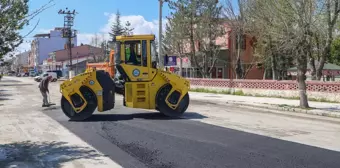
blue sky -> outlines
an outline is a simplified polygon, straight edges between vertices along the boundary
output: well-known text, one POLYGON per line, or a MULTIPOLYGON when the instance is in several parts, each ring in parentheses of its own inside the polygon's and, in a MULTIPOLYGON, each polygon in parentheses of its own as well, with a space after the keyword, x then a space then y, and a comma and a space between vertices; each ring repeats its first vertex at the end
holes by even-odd
MULTIPOLYGON (((75 28, 81 30, 81 32, 90 32, 94 33, 98 31, 104 25, 108 23, 108 19, 103 13, 115 13, 119 9, 122 15, 139 15, 143 16, 146 20, 150 21, 158 19, 158 0, 100 0, 96 1, 92 0, 55 0, 55 5, 45 11, 35 18, 32 24, 40 18, 40 23, 37 30, 42 29, 46 29, 64 25, 63 24, 63 19, 62 15, 58 15, 59 9, 64 9, 67 7, 70 9, 74 9, 80 13, 76 16, 75 23, 75 28)), ((44 4, 48 2, 48 0, 30 0, 30 10, 32 11, 39 8, 44 4)), ((169 11, 167 5, 164 5, 163 10, 164 15, 168 14, 169 11)), ((28 31, 29 27, 27 29, 23 31, 28 31)))
MULTIPOLYGON (((46 33, 55 27, 63 27, 63 16, 58 14, 58 10, 67 8, 72 10, 75 9, 78 13, 75 19, 74 28, 79 31, 78 39, 78 43, 89 43, 91 38, 95 33, 104 34, 107 36, 107 32, 110 25, 114 18, 114 14, 119 10, 122 16, 122 21, 130 20, 133 26, 136 29, 134 33, 157 33, 158 29, 158 13, 159 5, 158 0, 100 0, 96 1, 92 0, 54 0, 55 5, 47 9, 30 22, 30 25, 20 32, 24 35, 31 31, 40 18, 39 24, 33 32, 26 38, 24 43, 18 48, 19 51, 28 50, 30 42, 35 34, 40 33, 46 33)), ((50 0, 30 0, 29 5, 31 12, 39 8, 50 0)), ((167 4, 163 4, 163 15, 164 17, 169 14, 169 10, 167 4)))
MULTIPOLYGON (((129 20, 135 29, 134 34, 145 33, 155 33, 157 36, 158 28, 158 14, 159 4, 158 0, 82 0, 54 0, 55 5, 44 11, 33 20, 31 22, 25 29, 20 32, 24 35, 28 33, 40 18, 40 22, 36 29, 25 39, 25 43, 20 46, 17 50, 21 51, 29 49, 29 44, 35 34, 40 33, 46 33, 55 27, 63 27, 63 15, 59 15, 58 11, 67 7, 72 10, 75 9, 78 13, 75 19, 75 24, 74 28, 79 31, 78 38, 78 43, 89 43, 91 38, 95 33, 99 33, 99 35, 105 35, 107 39, 109 27, 114 19, 114 15, 118 9, 122 16, 122 21, 129 20)), ((50 0, 30 0, 29 5, 32 12, 45 4, 50 0)), ((163 6, 163 17, 169 15, 169 9, 166 3, 163 6)))

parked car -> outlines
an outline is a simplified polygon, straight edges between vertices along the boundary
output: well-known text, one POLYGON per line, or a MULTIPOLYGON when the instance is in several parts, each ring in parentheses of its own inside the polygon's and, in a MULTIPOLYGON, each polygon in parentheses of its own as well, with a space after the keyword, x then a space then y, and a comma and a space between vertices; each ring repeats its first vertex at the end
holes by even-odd
POLYGON ((40 82, 41 81, 43 77, 45 77, 49 75, 52 76, 52 82, 56 82, 58 80, 57 75, 57 73, 53 72, 44 72, 44 73, 38 76, 34 77, 34 79, 36 82, 40 82))
POLYGON ((50 70, 46 72, 55 72, 57 75, 58 80, 61 76, 62 78, 62 71, 60 70, 50 70))
POLYGON ((29 73, 17 73, 17 75, 15 76, 20 77, 28 77, 29 75, 29 73))
POLYGON ((25 73, 23 73, 22 76, 24 77, 28 77, 29 75, 29 73, 27 72, 25 73))
POLYGON ((39 75, 41 75, 33 71, 30 71, 29 74, 30 77, 34 77, 39 75))
POLYGON ((16 76, 16 72, 14 71, 10 71, 6 74, 9 76, 16 76))

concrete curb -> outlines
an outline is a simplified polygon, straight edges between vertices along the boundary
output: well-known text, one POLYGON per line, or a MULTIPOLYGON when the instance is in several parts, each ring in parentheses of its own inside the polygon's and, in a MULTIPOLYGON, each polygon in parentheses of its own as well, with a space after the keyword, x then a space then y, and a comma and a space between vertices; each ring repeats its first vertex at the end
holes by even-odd
POLYGON ((305 109, 301 109, 301 108, 285 106, 281 107, 276 105, 255 104, 251 104, 235 102, 226 102, 232 104, 233 104, 244 107, 246 106, 248 107, 260 109, 265 109, 272 110, 285 111, 297 113, 301 113, 313 115, 330 117, 335 118, 340 118, 340 112, 333 112, 324 110, 314 109, 309 110, 305 109))

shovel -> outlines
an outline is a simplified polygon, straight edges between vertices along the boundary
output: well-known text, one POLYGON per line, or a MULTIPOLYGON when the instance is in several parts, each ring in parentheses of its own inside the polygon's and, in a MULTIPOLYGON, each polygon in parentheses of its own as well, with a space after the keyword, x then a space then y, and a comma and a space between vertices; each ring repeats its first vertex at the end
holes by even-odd
POLYGON ((55 103, 51 103, 50 96, 49 92, 48 94, 48 101, 49 103, 47 104, 52 105, 57 105, 55 103))

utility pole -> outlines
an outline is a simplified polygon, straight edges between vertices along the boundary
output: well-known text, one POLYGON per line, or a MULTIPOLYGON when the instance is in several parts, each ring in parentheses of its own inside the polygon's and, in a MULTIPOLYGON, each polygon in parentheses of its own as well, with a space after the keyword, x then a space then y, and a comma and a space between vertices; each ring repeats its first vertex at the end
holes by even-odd
POLYGON ((162 10, 163 4, 164 2, 168 2, 170 0, 159 0, 159 28, 158 45, 158 53, 159 63, 159 67, 163 70, 165 65, 164 64, 164 57, 162 51, 162 10))
POLYGON ((68 38, 68 43, 67 47, 69 52, 68 51, 70 61, 69 66, 69 78, 72 78, 74 75, 74 73, 72 65, 72 40, 75 36, 76 38, 76 30, 72 30, 72 26, 74 25, 74 18, 77 13, 74 9, 72 12, 66 8, 66 10, 64 10, 60 9, 58 13, 59 14, 63 14, 64 16, 64 25, 62 37, 64 38, 68 38))
POLYGON ((163 70, 164 66, 164 60, 162 56, 162 12, 163 0, 159 0, 159 32, 158 41, 159 39, 158 44, 158 50, 159 64, 160 68, 162 68, 163 70))

